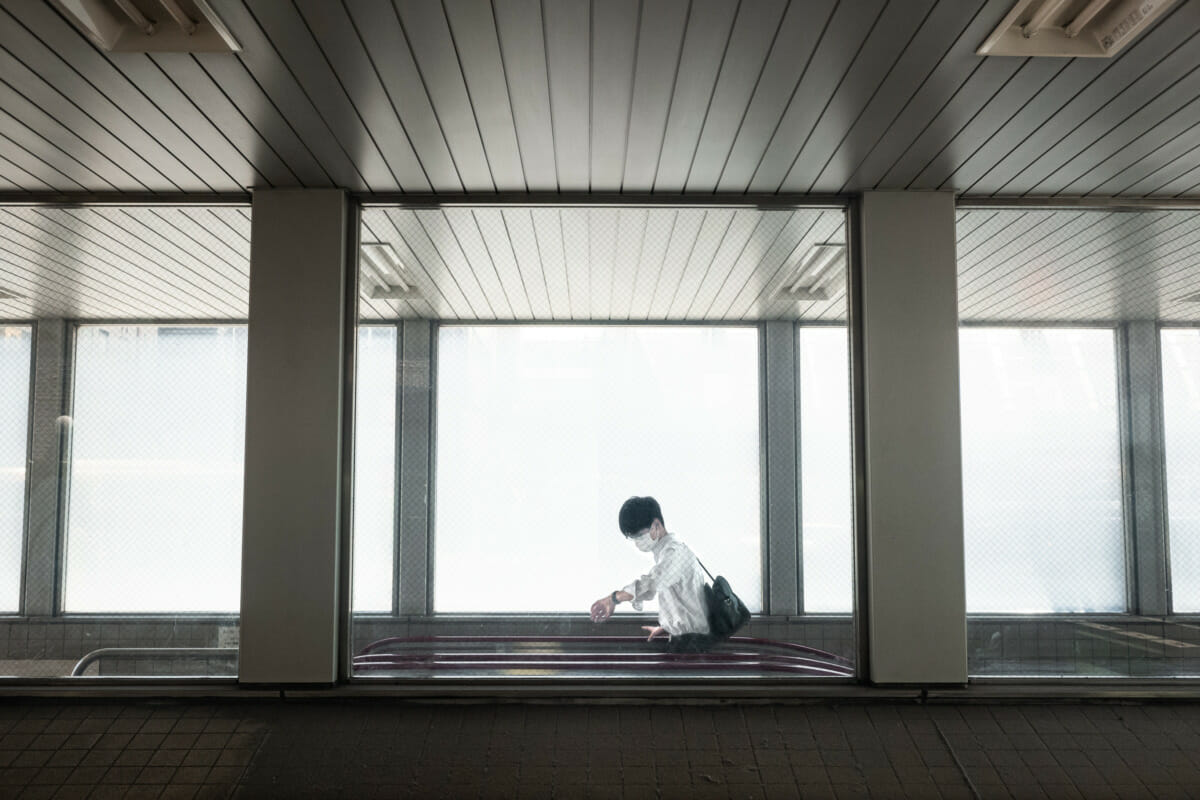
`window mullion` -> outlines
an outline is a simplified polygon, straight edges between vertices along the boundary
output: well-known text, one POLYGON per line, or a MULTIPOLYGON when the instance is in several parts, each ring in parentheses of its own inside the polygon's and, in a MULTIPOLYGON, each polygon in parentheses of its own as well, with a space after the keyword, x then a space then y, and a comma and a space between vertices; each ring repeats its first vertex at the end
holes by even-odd
POLYGON ((1162 384, 1158 328, 1154 321, 1137 321, 1126 324, 1124 337, 1126 386, 1123 393, 1127 401, 1128 446, 1131 477, 1127 490, 1132 500, 1130 514, 1135 586, 1132 592, 1135 613, 1154 616, 1165 615, 1169 610, 1163 466, 1164 442, 1162 384))
POLYGON ((34 337, 34 361, 29 452, 28 501, 25 556, 23 563, 23 609, 26 616, 49 616, 55 613, 58 540, 60 509, 60 483, 65 477, 60 469, 63 445, 59 420, 63 413, 65 345, 68 328, 62 319, 43 319, 38 321, 34 337))
POLYGON ((432 551, 432 520, 430 512, 432 463, 431 454, 433 324, 426 320, 405 320, 401 331, 402 347, 399 394, 400 422, 399 518, 397 523, 400 539, 400 615, 424 615, 431 612, 429 555, 432 551))
POLYGON ((766 322, 765 327, 765 367, 766 417, 765 421, 767 506, 767 557, 768 595, 765 599, 767 613, 774 615, 791 615, 799 613, 800 583, 802 572, 800 561, 797 470, 796 369, 796 331, 792 322, 766 322))

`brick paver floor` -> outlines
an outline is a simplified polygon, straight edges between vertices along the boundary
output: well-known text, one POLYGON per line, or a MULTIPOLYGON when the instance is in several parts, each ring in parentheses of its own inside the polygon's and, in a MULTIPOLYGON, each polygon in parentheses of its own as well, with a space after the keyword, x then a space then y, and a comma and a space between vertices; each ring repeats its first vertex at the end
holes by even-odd
POLYGON ((0 798, 300 798, 304 797, 587 798, 977 798, 1179 798, 1200 796, 1200 705, 1175 703, 975 704, 862 703, 695 705, 424 704, 391 700, 198 702, 8 700, 0 704, 0 798))

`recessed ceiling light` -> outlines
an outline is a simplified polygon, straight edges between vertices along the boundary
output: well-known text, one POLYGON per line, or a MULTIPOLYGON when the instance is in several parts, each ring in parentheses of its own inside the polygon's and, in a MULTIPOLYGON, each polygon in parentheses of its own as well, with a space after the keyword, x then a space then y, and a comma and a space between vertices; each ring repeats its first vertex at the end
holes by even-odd
POLYGON ((413 286, 407 275, 407 270, 391 244, 380 242, 365 242, 360 245, 361 260, 376 284, 372 289, 369 296, 373 299, 420 299, 420 294, 413 286))
POLYGON ((845 253, 845 244, 829 242, 814 245, 805 253, 787 279, 777 292, 775 296, 786 296, 799 301, 816 301, 828 299, 828 294, 822 285, 844 265, 845 253))

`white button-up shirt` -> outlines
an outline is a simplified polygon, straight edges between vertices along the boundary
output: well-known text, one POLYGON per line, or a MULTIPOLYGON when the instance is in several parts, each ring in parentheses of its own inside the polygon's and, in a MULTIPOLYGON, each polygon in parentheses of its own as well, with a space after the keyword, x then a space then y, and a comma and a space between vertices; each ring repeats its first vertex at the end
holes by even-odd
POLYGON ((673 636, 691 633, 708 633, 707 606, 704 592, 705 578, 697 559, 690 549, 674 535, 668 533, 654 543, 652 550, 655 564, 651 571, 622 589, 633 596, 634 610, 641 611, 645 601, 657 598, 659 609, 659 626, 673 636))

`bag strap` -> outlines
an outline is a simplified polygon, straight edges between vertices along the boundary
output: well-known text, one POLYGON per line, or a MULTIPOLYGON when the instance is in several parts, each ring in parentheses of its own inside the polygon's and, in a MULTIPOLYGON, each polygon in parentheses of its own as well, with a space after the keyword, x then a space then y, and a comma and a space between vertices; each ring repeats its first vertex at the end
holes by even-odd
POLYGON ((711 572, 707 571, 707 568, 703 564, 697 557, 697 562, 712 581, 716 581, 711 572))

